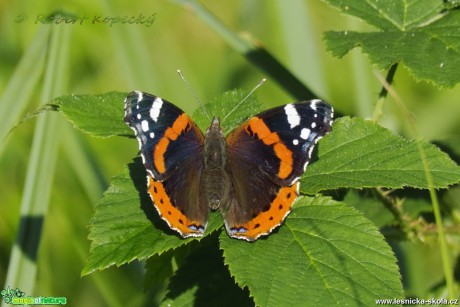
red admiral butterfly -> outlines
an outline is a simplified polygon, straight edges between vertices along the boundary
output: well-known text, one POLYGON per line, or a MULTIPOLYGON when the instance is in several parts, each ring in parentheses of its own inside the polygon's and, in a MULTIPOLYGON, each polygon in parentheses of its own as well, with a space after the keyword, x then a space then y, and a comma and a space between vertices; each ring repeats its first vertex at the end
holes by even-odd
POLYGON ((225 137, 221 128, 219 118, 215 117, 204 135, 197 126, 180 108, 163 99, 143 92, 133 91, 125 98, 125 121, 134 131, 139 143, 142 159, 147 171, 147 181, 148 191, 159 214, 166 221, 170 228, 179 232, 182 237, 202 236, 205 231, 210 210, 220 209, 227 231, 230 237, 251 241, 268 234, 283 222, 298 195, 300 177, 304 172, 310 159, 314 147, 318 140, 331 130, 334 108, 319 99, 280 106, 261 113, 249 119, 225 137))

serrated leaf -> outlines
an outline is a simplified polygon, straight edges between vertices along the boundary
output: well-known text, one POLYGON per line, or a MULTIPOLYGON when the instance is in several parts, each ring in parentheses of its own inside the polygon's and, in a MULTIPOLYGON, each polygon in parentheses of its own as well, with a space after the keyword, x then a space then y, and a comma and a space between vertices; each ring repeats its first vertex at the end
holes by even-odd
POLYGON ((84 132, 100 137, 107 137, 117 135, 131 135, 132 131, 123 121, 124 114, 123 105, 124 100, 127 94, 118 92, 110 92, 105 94, 93 95, 73 95, 61 96, 54 99, 51 104, 58 106, 58 110, 62 112, 67 119, 73 123, 75 127, 84 132))
MULTIPOLYGON (((96 206, 94 215, 90 224, 90 231, 89 238, 92 242, 88 261, 82 272, 82 276, 97 270, 101 270, 112 265, 120 265, 136 259, 144 259, 155 254, 161 254, 168 250, 173 249, 197 239, 183 239, 170 229, 164 221, 160 219, 146 190, 146 173, 140 158, 136 158, 133 163, 124 168, 122 172, 111 180, 111 184, 101 200, 96 206)), ((219 228, 222 224, 220 216, 212 213, 208 222, 207 235, 219 228)))
POLYGON ((430 81, 438 85, 451 87, 460 81, 460 72, 458 66, 460 55, 460 37, 458 30, 460 26, 460 11, 451 9, 443 0, 414 1, 400 0, 381 1, 375 0, 350 0, 346 1, 332 0, 325 0, 330 4, 341 9, 344 13, 358 17, 382 30, 383 31, 363 33, 350 31, 328 32, 324 34, 327 49, 336 57, 342 57, 355 47, 360 46, 364 53, 368 55, 371 62, 382 69, 388 69, 392 64, 403 62, 416 79, 430 81))
POLYGON ((432 174, 434 188, 443 188, 460 181, 460 167, 436 146, 421 140, 406 140, 386 129, 372 122, 357 118, 344 117, 335 121, 332 132, 325 136, 320 142, 318 148, 318 161, 309 166, 301 181, 301 192, 313 194, 319 191, 346 187, 351 188, 364 188, 375 187, 398 188, 406 187, 425 188, 429 187, 426 179, 423 165, 417 143, 418 142, 425 153, 429 168, 432 174))
POLYGON ((382 30, 400 30, 409 29, 421 25, 440 13, 445 6, 444 1, 436 0, 413 1, 401 0, 387 0, 383 1, 373 0, 348 0, 344 1, 334 0, 324 0, 329 4, 340 9, 343 13, 357 17, 382 30))
POLYGON ((393 252, 375 226, 357 211, 325 197, 303 198, 297 202, 292 212, 282 227, 267 239, 259 240, 251 244, 243 244, 222 234, 220 238, 226 264, 237 282, 242 287, 247 286, 256 304, 260 306, 317 306, 356 305, 369 306, 375 304, 375 299, 385 297, 401 297, 403 293, 400 277, 393 252))
POLYGON ((247 289, 243 290, 238 287, 225 266, 223 262, 222 252, 219 248, 218 243, 218 237, 215 235, 211 235, 202 240, 192 253, 187 257, 171 279, 168 288, 168 293, 161 306, 253 306, 254 304, 250 298, 247 289))

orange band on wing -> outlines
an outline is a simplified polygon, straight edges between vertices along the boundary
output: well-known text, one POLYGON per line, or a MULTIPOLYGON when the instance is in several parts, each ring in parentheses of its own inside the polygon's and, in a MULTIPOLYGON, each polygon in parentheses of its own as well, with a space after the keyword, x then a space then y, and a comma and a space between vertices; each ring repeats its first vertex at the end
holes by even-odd
POLYGON ((187 132, 191 128, 190 123, 191 123, 189 118, 184 112, 175 120, 172 126, 166 130, 161 140, 156 144, 154 152, 154 164, 159 173, 164 173, 166 170, 164 155, 166 152, 169 145, 170 141, 175 141, 183 132, 187 132))
POLYGON ((148 178, 148 191, 161 218, 166 221, 170 228, 180 233, 182 237, 198 236, 202 236, 205 230, 206 226, 199 222, 188 219, 181 211, 174 207, 164 188, 163 183, 155 180, 149 175, 148 178))
POLYGON ((292 206, 298 195, 297 189, 298 189, 299 182, 297 182, 291 186, 281 188, 272 203, 269 210, 262 212, 257 216, 245 224, 233 226, 230 229, 232 237, 252 241, 256 240, 260 236, 269 234, 273 229, 280 225, 291 210, 292 206))
POLYGON ((280 168, 278 173, 278 177, 284 179, 288 177, 291 173, 293 170, 293 160, 292 153, 285 145, 281 143, 277 143, 274 147, 274 150, 276 154, 281 161, 280 164, 280 168))
POLYGON ((278 178, 285 179, 292 173, 293 169, 293 160, 292 153, 281 141, 277 133, 271 131, 262 119, 255 117, 250 119, 246 131, 249 135, 248 126, 252 132, 252 133, 257 134, 258 138, 260 139, 267 145, 273 146, 276 155, 280 160, 280 168, 278 172, 278 178))

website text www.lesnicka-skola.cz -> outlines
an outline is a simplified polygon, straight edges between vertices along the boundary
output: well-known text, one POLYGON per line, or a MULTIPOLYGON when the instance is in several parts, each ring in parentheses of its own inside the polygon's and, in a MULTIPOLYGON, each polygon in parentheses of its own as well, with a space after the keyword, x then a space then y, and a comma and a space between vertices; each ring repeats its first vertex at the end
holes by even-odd
POLYGON ((458 305, 459 303, 459 299, 432 298, 428 299, 412 298, 407 298, 401 299, 394 298, 390 299, 376 299, 375 301, 376 305, 458 305))

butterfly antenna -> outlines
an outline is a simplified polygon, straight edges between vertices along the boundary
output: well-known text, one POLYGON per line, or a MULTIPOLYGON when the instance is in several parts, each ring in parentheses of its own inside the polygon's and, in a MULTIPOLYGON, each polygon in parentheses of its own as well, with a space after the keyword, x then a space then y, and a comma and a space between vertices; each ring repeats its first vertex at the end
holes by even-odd
POLYGON ((197 102, 205 115, 206 115, 209 120, 211 120, 209 114, 204 107, 204 106, 193 89, 189 83, 185 78, 180 70, 177 70, 177 72, 181 78, 185 83, 188 89, 194 97, 197 102))
POLYGON ((266 80, 266 78, 263 78, 243 99, 225 116, 222 121, 223 121, 230 115, 243 103, 252 95, 254 91, 258 89, 266 80))

